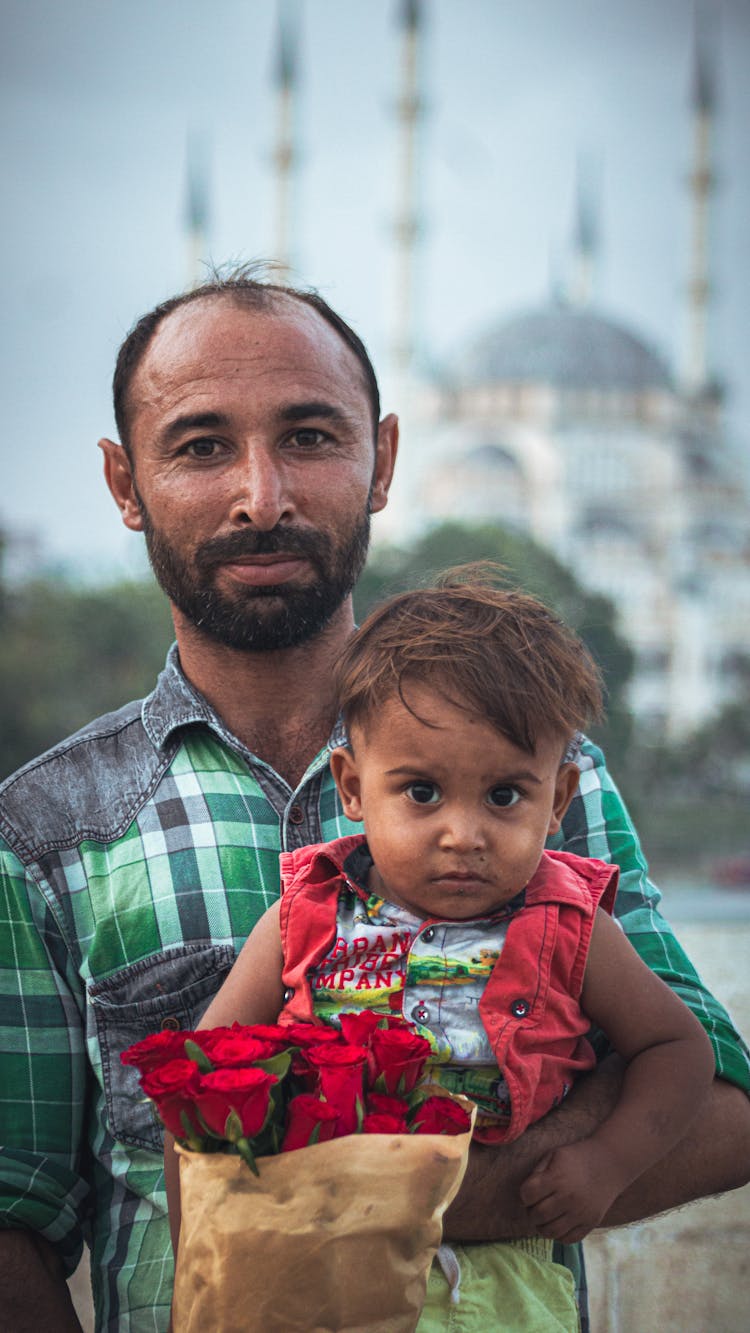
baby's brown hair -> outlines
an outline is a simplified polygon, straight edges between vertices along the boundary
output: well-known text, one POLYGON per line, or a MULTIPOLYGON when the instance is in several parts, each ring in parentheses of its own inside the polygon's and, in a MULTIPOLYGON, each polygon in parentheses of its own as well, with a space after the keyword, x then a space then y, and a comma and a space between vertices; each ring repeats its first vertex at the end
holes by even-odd
POLYGON ((472 714, 481 716, 520 749, 533 754, 540 736, 558 735, 563 747, 574 734, 602 716, 602 684, 599 670, 578 636, 537 599, 513 588, 497 586, 504 576, 502 568, 487 561, 449 569, 431 586, 398 594, 373 610, 347 644, 337 663, 336 681, 339 703, 348 729, 355 723, 366 730, 367 721, 394 695, 416 716, 408 701, 407 685, 426 685, 472 714))

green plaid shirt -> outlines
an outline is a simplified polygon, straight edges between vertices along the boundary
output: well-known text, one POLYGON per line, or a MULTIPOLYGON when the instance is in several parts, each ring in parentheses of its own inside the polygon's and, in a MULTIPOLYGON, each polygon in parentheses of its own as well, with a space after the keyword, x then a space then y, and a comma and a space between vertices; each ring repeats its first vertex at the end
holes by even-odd
MULTIPOLYGON (((0 1192, 0 1225, 37 1229, 56 1245, 70 1272, 77 1265, 84 1237, 91 1246, 98 1329, 142 1332, 167 1329, 172 1277, 159 1130, 137 1084, 136 1072, 119 1064, 123 1048, 158 1028, 194 1026, 258 918, 279 893, 279 851, 360 831, 341 814, 324 750, 317 755, 295 791, 237 741, 181 674, 175 648, 152 696, 97 721, 15 775, 0 788, 0 1041, 3 1053, 0 1126, 3 1159, 0 1192)), ((750 1088, 745 1051, 725 1012, 706 991, 656 907, 659 895, 651 884, 631 821, 595 746, 582 742, 580 789, 552 846, 619 862, 622 872, 617 914, 638 951, 683 997, 709 1030, 721 1075, 750 1088)))

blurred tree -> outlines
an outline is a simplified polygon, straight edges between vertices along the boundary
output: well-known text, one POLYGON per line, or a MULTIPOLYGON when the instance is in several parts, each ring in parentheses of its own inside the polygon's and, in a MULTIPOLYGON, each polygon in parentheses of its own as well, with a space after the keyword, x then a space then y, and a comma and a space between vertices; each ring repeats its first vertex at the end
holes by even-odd
POLYGON ((147 581, 94 589, 81 589, 57 580, 39 579, 12 589, 0 585, 0 779, 98 715, 150 691, 164 662, 166 650, 173 636, 168 604, 155 583, 147 581))
POLYGON ((723 859, 750 855, 747 808, 750 791, 750 658, 735 665, 738 695, 691 736, 670 743, 662 736, 636 727, 621 782, 645 848, 657 876, 667 873, 710 882, 723 859))
POLYGON ((407 548, 384 546, 374 549, 355 591, 355 613, 359 621, 375 603, 392 594, 430 581, 436 573, 470 561, 491 560, 504 566, 509 583, 539 597, 581 636, 601 669, 605 680, 607 716, 604 726, 592 729, 592 738, 606 745, 610 763, 621 766, 631 737, 631 718, 624 695, 633 667, 632 651, 616 630, 614 605, 606 598, 584 590, 571 572, 546 550, 527 537, 497 525, 450 522, 437 526, 407 548))
MULTIPOLYGON (((166 599, 152 580, 85 590, 57 580, 41 579, 10 589, 0 581, 0 779, 97 716, 152 690, 173 633, 166 599)), ((491 525, 476 527, 454 523, 437 528, 407 549, 381 548, 374 551, 355 593, 355 610, 360 620, 372 604, 395 591, 420 584, 442 569, 472 560, 493 559, 506 567, 509 581, 540 596, 580 633, 604 671, 608 695, 608 722, 594 738, 605 741, 612 761, 627 745, 630 722, 623 696, 632 665, 629 649, 616 633, 612 605, 584 591, 565 567, 531 541, 491 525)))

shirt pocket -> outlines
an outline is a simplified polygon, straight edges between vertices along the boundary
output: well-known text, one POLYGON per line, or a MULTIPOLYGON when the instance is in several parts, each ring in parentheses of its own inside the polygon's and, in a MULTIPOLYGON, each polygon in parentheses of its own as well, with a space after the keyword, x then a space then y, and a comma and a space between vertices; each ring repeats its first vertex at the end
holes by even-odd
POLYGON ((159 1152, 163 1150, 163 1129, 140 1085, 138 1070, 121 1064, 120 1055, 130 1045, 161 1029, 193 1029, 225 979, 235 959, 232 946, 187 945, 167 950, 155 957, 137 962, 90 986, 88 991, 102 1063, 102 1077, 109 1131, 115 1139, 127 1145, 159 1152))

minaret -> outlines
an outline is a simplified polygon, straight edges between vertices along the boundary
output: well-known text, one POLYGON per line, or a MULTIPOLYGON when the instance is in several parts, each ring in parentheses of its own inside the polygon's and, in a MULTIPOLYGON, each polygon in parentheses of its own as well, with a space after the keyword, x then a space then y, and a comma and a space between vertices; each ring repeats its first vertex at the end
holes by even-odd
POLYGON ((188 138, 187 155, 187 174, 185 216, 187 240, 187 287, 192 290, 206 277, 206 271, 209 217, 207 156, 205 140, 192 133, 188 138))
POLYGON ((273 155, 275 171, 275 208, 273 246, 273 258, 285 272, 279 275, 282 281, 287 276, 292 263, 292 201, 298 157, 296 138, 295 96, 298 83, 298 13, 293 0, 280 0, 278 15, 278 34, 274 81, 276 89, 276 143, 273 155))
POLYGON ((699 397, 710 389, 710 374, 708 360, 708 321, 711 292, 709 273, 709 221, 715 177, 712 165, 712 138, 716 105, 715 75, 713 53, 710 47, 714 33, 709 33, 708 13, 699 3, 696 8, 694 60, 691 99, 693 118, 693 145, 692 168, 689 178, 690 194, 690 230, 687 295, 687 333, 683 379, 685 388, 691 396, 699 397))
POLYGON ((394 228, 395 252, 395 281, 392 347, 393 370, 398 381, 404 379, 412 368, 415 346, 416 251, 421 229, 417 200, 417 160, 418 140, 424 107, 419 88, 419 66, 420 44, 424 21, 421 0, 399 0, 399 22, 401 33, 400 87, 396 107, 399 132, 398 139, 397 202, 394 228))
POLYGON ((594 295, 596 274, 599 255, 598 200, 598 180, 595 184, 593 162, 589 159, 585 162, 579 156, 576 173, 576 192, 571 271, 568 287, 568 299, 573 306, 584 307, 590 305, 594 295))

